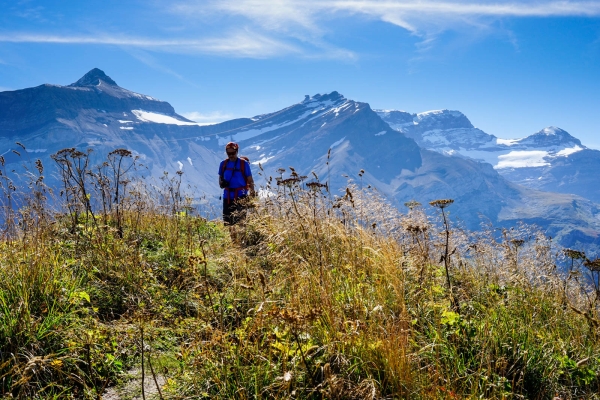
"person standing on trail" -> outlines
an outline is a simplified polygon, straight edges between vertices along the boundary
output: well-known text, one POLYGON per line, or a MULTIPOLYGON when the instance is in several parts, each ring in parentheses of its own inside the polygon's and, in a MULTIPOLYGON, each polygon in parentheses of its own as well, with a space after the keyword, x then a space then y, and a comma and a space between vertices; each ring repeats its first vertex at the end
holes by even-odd
POLYGON ((239 157, 238 156, 239 147, 237 143, 230 142, 224 147, 228 158, 221 162, 219 168, 219 186, 224 189, 223 196, 223 220, 225 224, 232 227, 244 219, 247 202, 247 197, 256 195, 254 183, 249 162, 239 157))

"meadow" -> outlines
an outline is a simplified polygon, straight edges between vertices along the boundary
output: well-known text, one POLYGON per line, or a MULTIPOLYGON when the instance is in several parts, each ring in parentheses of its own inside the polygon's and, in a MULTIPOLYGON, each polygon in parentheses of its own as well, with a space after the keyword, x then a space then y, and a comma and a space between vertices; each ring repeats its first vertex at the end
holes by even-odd
POLYGON ((44 184, 47 167, 34 160, 18 185, 0 158, 3 227, 0 245, 0 392, 3 398, 37 398, 42 399, 101 398, 109 387, 124 387, 135 368, 158 387, 149 394, 142 384, 120 398, 205 399, 444 399, 460 398, 522 399, 600 399, 600 313, 599 262, 574 249, 562 249, 534 227, 522 225, 507 230, 485 225, 479 232, 468 232, 452 219, 452 199, 418 199, 399 212, 373 189, 349 183, 345 193, 335 194, 317 176, 301 177, 291 168, 268 180, 261 197, 252 199, 246 222, 233 241, 226 226, 197 209, 184 189, 182 173, 166 174, 154 185, 134 177, 140 162, 126 150, 114 150, 101 165, 91 165, 88 153, 67 148, 53 156, 62 187, 52 190, 44 184))

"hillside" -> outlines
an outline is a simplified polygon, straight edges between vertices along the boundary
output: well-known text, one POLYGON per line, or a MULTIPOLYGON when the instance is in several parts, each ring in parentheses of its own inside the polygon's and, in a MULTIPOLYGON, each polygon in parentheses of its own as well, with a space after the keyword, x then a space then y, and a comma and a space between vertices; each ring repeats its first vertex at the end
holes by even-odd
POLYGON ((110 387, 112 393, 123 393, 137 380, 161 382, 154 392, 164 398, 226 399, 244 397, 315 399, 456 398, 596 398, 600 390, 599 291, 588 279, 598 279, 598 260, 583 260, 575 250, 563 256, 543 234, 524 225, 498 235, 492 230, 472 234, 440 222, 459 202, 437 201, 436 207, 412 205, 409 214, 400 214, 374 192, 350 187, 343 198, 333 200, 320 184, 305 185, 285 173, 286 182, 272 187, 274 195, 256 202, 241 240, 232 244, 223 226, 193 214, 174 180, 159 189, 141 182, 132 193, 114 201, 115 181, 108 180, 106 203, 93 217, 86 211, 89 198, 80 192, 63 208, 72 212, 56 214, 44 200, 43 185, 37 185, 29 207, 12 216, 0 244, 0 367, 2 396, 17 398, 97 398, 110 387), (429 221, 423 211, 433 211, 438 218, 429 221), (557 273, 557 265, 569 271, 568 275, 557 273))

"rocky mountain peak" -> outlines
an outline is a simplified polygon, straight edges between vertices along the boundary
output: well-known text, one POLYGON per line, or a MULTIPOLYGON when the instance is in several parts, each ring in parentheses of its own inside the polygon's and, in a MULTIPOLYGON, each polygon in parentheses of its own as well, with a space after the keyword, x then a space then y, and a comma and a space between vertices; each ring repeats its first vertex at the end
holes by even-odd
POLYGON ((333 92, 326 94, 316 94, 313 96, 306 95, 304 101, 303 99, 302 103, 305 104, 313 102, 325 102, 329 101, 333 103, 335 103, 341 100, 346 100, 345 97, 338 92, 337 91, 333 91, 333 92))
POLYGON ((115 86, 118 86, 117 83, 108 76, 101 70, 97 68, 94 68, 77 81, 69 86, 79 87, 90 86, 95 86, 99 85, 101 81, 104 83, 115 86))
POLYGON ((429 111, 417 114, 414 121, 423 128, 430 129, 452 129, 463 128, 470 129, 474 127, 466 116, 462 113, 458 111, 443 109, 445 110, 437 110, 429 111))
POLYGON ((564 130, 560 128, 552 126, 550 126, 543 129, 538 132, 523 139, 520 142, 524 144, 535 144, 541 146, 548 146, 567 145, 572 144, 582 146, 580 140, 574 137, 564 130))

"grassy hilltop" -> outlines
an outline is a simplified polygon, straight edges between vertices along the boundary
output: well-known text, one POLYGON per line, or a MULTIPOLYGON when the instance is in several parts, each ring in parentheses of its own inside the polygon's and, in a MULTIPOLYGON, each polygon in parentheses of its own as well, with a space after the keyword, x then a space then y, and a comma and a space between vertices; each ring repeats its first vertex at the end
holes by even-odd
MULTIPOLYGON (((159 387, 145 398, 268 399, 389 399, 516 398, 549 399, 600 398, 600 292, 596 284, 600 265, 577 251, 557 252, 551 240, 528 226, 470 233, 452 225, 452 202, 440 200, 429 205, 408 204, 407 214, 400 213, 371 191, 350 187, 343 197, 332 196, 318 180, 308 184, 295 174, 270 188, 272 196, 255 200, 245 228, 234 244, 224 226, 194 213, 181 190, 181 175, 165 176, 159 188, 126 179, 135 162, 125 150, 112 152, 106 164, 95 169, 85 164, 86 154, 70 150, 55 157, 63 181, 61 210, 53 210, 48 199, 50 192, 43 184, 44 166, 30 167, 29 186, 18 190, 2 168, 0 179, 5 216, 0 251, 0 394, 5 398, 98 398, 111 386, 123 387, 134 367, 159 387), (13 211, 17 196, 22 208, 13 211)), ((140 387, 121 398, 142 395, 140 387)))

